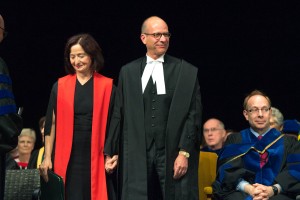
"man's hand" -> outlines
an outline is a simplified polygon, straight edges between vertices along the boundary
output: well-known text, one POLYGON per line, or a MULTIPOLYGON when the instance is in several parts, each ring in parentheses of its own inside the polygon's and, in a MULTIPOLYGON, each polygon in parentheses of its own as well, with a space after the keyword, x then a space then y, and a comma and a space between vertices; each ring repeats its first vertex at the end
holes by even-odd
MULTIPOLYGON (((263 184, 254 183, 256 184, 253 184, 254 187, 262 191, 258 196, 262 197, 260 198, 256 198, 258 199, 262 199, 267 200, 271 197, 275 195, 274 194, 273 190, 271 186, 261 185, 263 184)), ((254 200, 256 200, 255 198, 254 200)))
POLYGON ((247 184, 245 187, 245 192, 252 196, 253 198, 253 200, 267 200, 274 195, 273 191, 271 186, 267 186, 260 184, 256 183, 252 185, 251 184, 247 184))
POLYGON ((113 172, 116 167, 118 163, 118 155, 113 155, 115 156, 111 157, 107 155, 106 157, 105 155, 105 169, 108 174, 114 173, 113 172))
POLYGON ((173 178, 175 179, 178 179, 185 175, 187 171, 188 167, 188 158, 183 155, 179 154, 178 155, 174 163, 174 168, 173 166, 174 172, 173 178))

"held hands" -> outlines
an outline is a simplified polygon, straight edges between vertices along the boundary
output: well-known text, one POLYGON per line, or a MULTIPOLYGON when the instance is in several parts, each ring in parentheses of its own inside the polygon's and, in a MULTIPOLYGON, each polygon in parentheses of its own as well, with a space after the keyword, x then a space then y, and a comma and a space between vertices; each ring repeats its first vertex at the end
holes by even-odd
POLYGON ((256 183, 252 185, 249 184, 245 186, 245 191, 253 197, 253 200, 269 200, 270 197, 274 196, 274 194, 271 186, 267 186, 260 184, 256 183))
POLYGON ((175 179, 179 179, 185 175, 187 171, 188 167, 188 158, 185 156, 181 154, 178 154, 178 155, 174 163, 174 168, 173 166, 174 173, 173 178, 175 179))
POLYGON ((41 176, 42 176, 46 183, 47 181, 48 183, 49 178, 48 177, 48 172, 49 168, 51 171, 52 167, 52 162, 50 158, 44 158, 43 162, 42 163, 39 167, 39 171, 41 176))
POLYGON ((114 173, 113 172, 116 167, 118 163, 118 155, 113 155, 115 156, 111 157, 107 155, 105 157, 105 169, 108 174, 114 173))

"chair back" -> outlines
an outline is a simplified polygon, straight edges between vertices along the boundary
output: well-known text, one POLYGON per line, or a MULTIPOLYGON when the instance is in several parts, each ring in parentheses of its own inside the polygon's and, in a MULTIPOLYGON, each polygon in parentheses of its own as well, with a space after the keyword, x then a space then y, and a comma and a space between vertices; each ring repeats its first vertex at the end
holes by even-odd
POLYGON ((199 194, 199 199, 202 200, 209 200, 211 195, 212 195, 212 190, 211 186, 216 177, 216 171, 217 159, 218 157, 216 153, 210 152, 200 151, 199 156, 199 163, 198 174, 199 194), (211 194, 206 194, 206 193, 210 193, 211 194))
POLYGON ((36 189, 40 187, 40 175, 38 169, 23 169, 21 170, 6 170, 5 186, 4 199, 5 200, 32 200, 33 194, 36 189))

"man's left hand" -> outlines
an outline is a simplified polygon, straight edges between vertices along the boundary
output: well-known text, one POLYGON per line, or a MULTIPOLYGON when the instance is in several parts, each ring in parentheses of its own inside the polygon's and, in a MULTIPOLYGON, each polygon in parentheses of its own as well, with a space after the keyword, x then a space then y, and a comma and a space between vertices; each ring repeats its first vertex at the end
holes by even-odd
POLYGON ((174 168, 173 166, 174 172, 173 178, 175 179, 179 179, 185 175, 187 171, 188 167, 188 158, 183 155, 179 154, 178 155, 174 163, 174 168))

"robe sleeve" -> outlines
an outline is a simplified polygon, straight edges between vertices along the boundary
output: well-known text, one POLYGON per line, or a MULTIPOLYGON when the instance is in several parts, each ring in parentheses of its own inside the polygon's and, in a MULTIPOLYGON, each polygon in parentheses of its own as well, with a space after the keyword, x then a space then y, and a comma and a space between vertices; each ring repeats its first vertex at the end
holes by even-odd
POLYGON ((241 178, 247 181, 253 182, 251 180, 256 174, 242 167, 244 165, 241 157, 234 160, 228 163, 227 162, 237 155, 233 154, 233 156, 227 153, 232 151, 236 148, 235 144, 239 144, 243 141, 240 133, 235 134, 231 134, 227 139, 224 147, 220 153, 217 163, 217 175, 216 180, 212 183, 213 191, 213 195, 215 199, 222 199, 229 194, 235 191, 238 184, 241 178), (223 156, 225 155, 229 155, 231 156, 223 156))
POLYGON ((119 140, 121 128, 121 124, 122 118, 121 118, 123 110, 123 96, 122 92, 123 88, 122 79, 122 69, 119 76, 119 78, 118 85, 114 92, 114 101, 111 108, 112 110, 111 116, 109 120, 109 123, 106 138, 104 149, 104 153, 107 155, 113 156, 114 155, 118 155, 119 145, 119 140))
POLYGON ((200 125, 202 116, 201 115, 202 111, 201 96, 199 83, 197 78, 196 80, 189 110, 182 132, 178 148, 180 149, 184 149, 185 151, 190 152, 195 148, 195 144, 197 149, 200 149, 200 147, 202 136, 201 132, 202 133, 200 125))
POLYGON ((278 175, 275 179, 275 183, 279 183, 285 193, 299 194, 300 188, 300 144, 298 141, 291 137, 286 137, 287 141, 285 143, 287 150, 287 159, 286 164, 284 168, 278 175))

